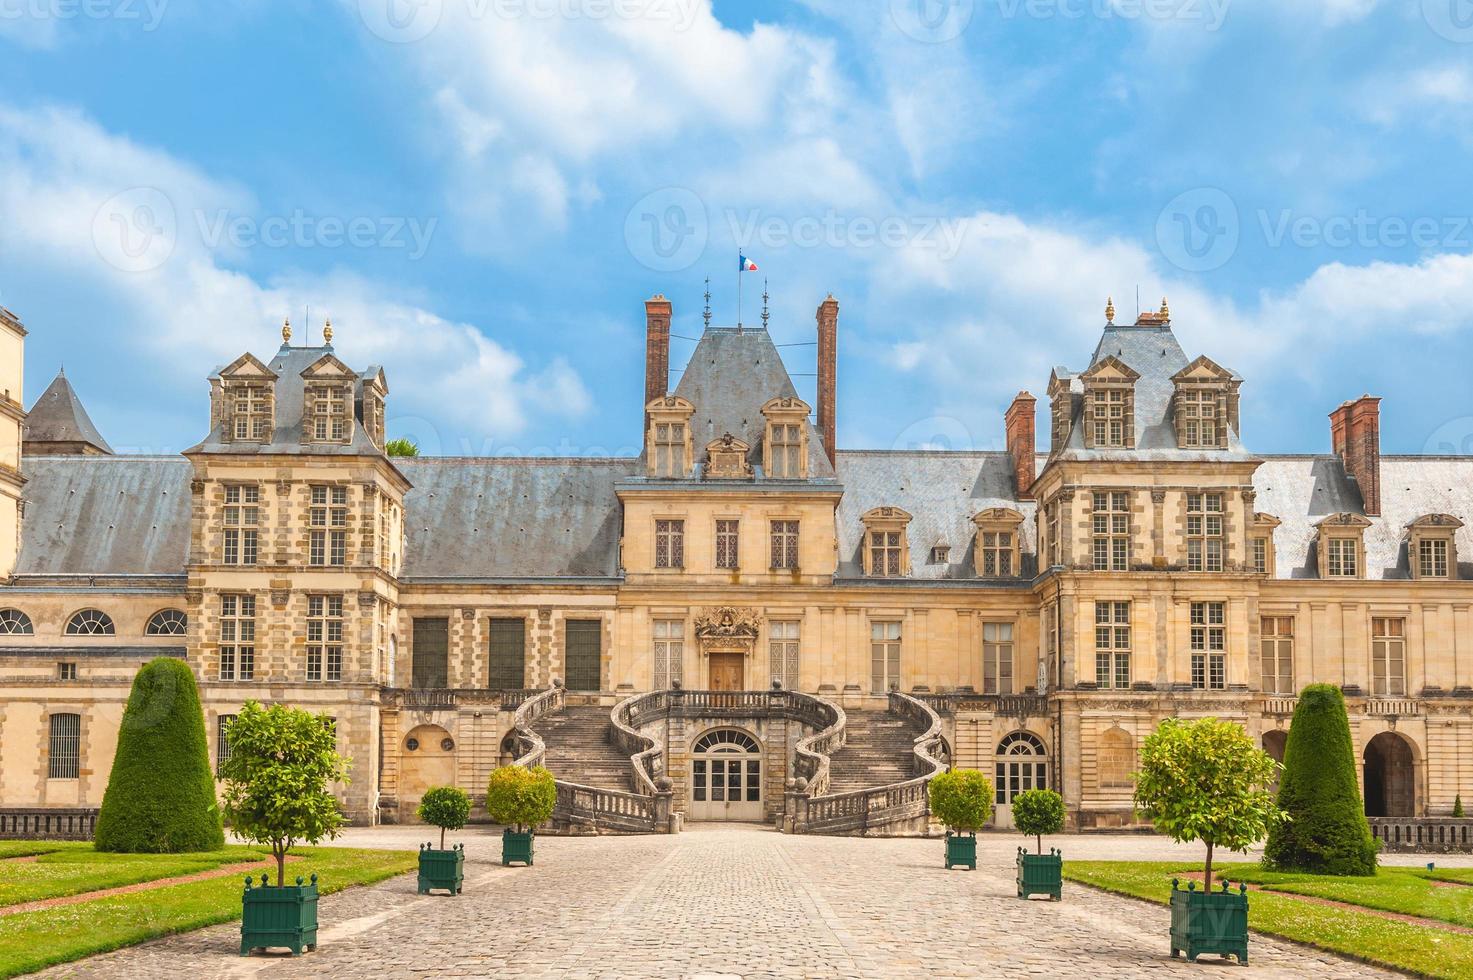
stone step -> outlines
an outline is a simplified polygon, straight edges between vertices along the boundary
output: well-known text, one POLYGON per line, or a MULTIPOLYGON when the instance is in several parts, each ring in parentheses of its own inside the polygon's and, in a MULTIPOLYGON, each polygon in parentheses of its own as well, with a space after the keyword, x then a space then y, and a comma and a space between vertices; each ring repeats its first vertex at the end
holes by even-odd
POLYGON ((915 738, 921 733, 908 720, 884 711, 848 711, 846 726, 846 743, 830 757, 830 778, 829 791, 830 795, 870 789, 908 780, 914 776, 913 747, 915 738))
POLYGON ((608 708, 598 705, 569 705, 559 712, 539 719, 532 724, 533 730, 542 738, 547 750, 544 765, 559 779, 588 786, 627 791, 631 778, 630 760, 609 741, 611 725, 608 708))

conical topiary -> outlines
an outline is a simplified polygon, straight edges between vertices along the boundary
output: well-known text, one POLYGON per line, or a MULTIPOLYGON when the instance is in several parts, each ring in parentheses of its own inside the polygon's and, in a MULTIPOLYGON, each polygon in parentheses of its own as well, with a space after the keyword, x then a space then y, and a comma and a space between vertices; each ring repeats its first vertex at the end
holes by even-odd
POLYGON ((1280 783, 1278 804, 1290 817, 1270 832, 1264 851, 1264 865, 1274 869, 1334 875, 1374 875, 1378 845, 1368 826, 1357 781, 1356 764, 1343 695, 1337 686, 1317 683, 1303 689, 1293 716, 1285 750, 1285 767, 1280 783))
POLYGON ((224 847, 222 824, 208 754, 204 721, 194 675, 185 661, 160 657, 143 666, 136 675, 121 724, 113 766, 96 826, 95 845, 99 851, 138 853, 172 853, 213 851, 224 847))

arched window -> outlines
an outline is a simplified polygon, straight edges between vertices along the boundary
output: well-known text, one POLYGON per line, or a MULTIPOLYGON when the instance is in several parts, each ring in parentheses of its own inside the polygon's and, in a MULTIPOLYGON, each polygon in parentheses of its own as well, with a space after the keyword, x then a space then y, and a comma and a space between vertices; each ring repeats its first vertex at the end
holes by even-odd
POLYGON ((998 745, 995 760, 995 786, 996 802, 1001 805, 1009 805, 1016 795, 1026 790, 1045 788, 1047 784, 1047 772, 1046 751, 1044 744, 1037 736, 1025 731, 1018 731, 1005 736, 998 745))
POLYGON ((26 614, 18 609, 8 608, 0 610, 0 634, 7 635, 32 635, 34 631, 32 622, 26 614))
POLYGON ((1130 789, 1133 785, 1131 773, 1135 767, 1135 749, 1133 736, 1116 726, 1101 734, 1097 750, 1097 773, 1098 787, 1102 790, 1130 789))
POLYGON ((762 797, 762 758, 759 743, 749 734, 735 729, 718 729, 704 733, 694 744, 692 751, 692 793, 689 813, 692 820, 762 820, 764 816, 762 797))
POLYGON ((114 623, 108 615, 96 609, 83 609, 72 616, 68 622, 65 631, 66 635, 86 636, 91 635, 115 635, 114 623))
POLYGON ((185 636, 187 631, 187 616, 183 611, 175 609, 164 609, 155 613, 149 621, 145 631, 147 635, 156 636, 185 636))
POLYGON ((761 750, 755 739, 743 732, 731 729, 720 729, 705 733, 694 745, 693 751, 698 753, 717 752, 756 753, 761 750))

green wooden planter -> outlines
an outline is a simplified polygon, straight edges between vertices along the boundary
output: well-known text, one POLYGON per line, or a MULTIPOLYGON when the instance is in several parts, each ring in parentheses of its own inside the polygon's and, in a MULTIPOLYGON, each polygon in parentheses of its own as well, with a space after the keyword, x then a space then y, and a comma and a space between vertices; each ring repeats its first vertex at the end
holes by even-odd
POLYGON ((457 845, 449 850, 435 850, 428 843, 421 845, 419 853, 418 880, 418 894, 427 894, 432 889, 447 889, 453 895, 462 893, 463 882, 464 844, 457 845))
POLYGON ((945 866, 948 871, 956 866, 963 866, 975 871, 977 865, 976 850, 976 834, 956 834, 948 831, 946 837, 946 849, 945 866))
POLYGON ((1177 880, 1173 880, 1171 899, 1171 949, 1173 958, 1182 953, 1192 962, 1202 953, 1216 953, 1223 956, 1234 955, 1240 965, 1247 965, 1248 917, 1247 885, 1241 883, 1237 892, 1230 891, 1228 881, 1222 881, 1222 891, 1198 891, 1195 882, 1190 882, 1184 891, 1177 880))
POLYGON ((299 875, 295 884, 280 887, 270 886, 266 875, 261 875, 261 884, 253 888, 251 877, 247 877, 243 900, 240 955, 247 956, 254 948, 289 947, 294 955, 300 955, 304 949, 315 952, 317 945, 318 917, 318 893, 317 876, 314 872, 306 885, 299 875))
POLYGON ((1019 847, 1016 863, 1016 881, 1018 898, 1026 898, 1040 894, 1049 895, 1053 901, 1061 901, 1062 885, 1062 854, 1060 850, 1051 848, 1049 854, 1033 854, 1019 847))
POLYGON ((502 866, 507 866, 514 862, 522 862, 529 866, 533 866, 533 847, 534 835, 531 831, 524 833, 516 833, 508 829, 503 831, 502 846, 502 866))

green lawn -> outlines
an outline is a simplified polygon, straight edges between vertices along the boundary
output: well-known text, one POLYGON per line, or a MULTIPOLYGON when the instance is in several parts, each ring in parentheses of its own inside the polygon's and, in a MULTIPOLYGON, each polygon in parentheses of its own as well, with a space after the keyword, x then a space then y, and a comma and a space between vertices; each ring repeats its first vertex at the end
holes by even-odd
POLYGON ((19 841, 0 841, 0 860, 10 858, 36 855, 66 850, 92 850, 92 844, 88 842, 19 841))
MULTIPOLYGON (((1376 908, 1406 912, 1456 922, 1468 912, 1461 889, 1433 887, 1426 869, 1384 869, 1374 878, 1333 878, 1266 872, 1251 864, 1228 864, 1218 870, 1229 878, 1262 885, 1267 890, 1249 893, 1249 928, 1380 964, 1432 977, 1467 977, 1473 974, 1473 936, 1421 925, 1387 919, 1376 914, 1315 904, 1281 893, 1312 894, 1376 908)), ((1123 894, 1164 904, 1169 902, 1172 877, 1201 869, 1200 865, 1160 862, 1064 862, 1065 878, 1123 894)), ((1163 914, 1163 937, 1170 924, 1163 914)))
MULTIPOLYGON (((244 876, 227 876, 0 917, 0 977, 13 976, 166 935, 239 919, 244 876)), ((349 886, 376 882, 416 868, 416 852, 331 848, 306 848, 292 852, 303 859, 288 864, 289 876, 317 874, 323 895, 349 886)), ((267 858, 270 852, 259 848, 235 847, 227 849, 227 863, 256 856, 267 858)), ((158 855, 150 860, 173 867, 174 856, 158 855)), ((98 862, 110 868, 127 868, 128 860, 98 862)), ((239 949, 232 943, 221 948, 222 957, 235 955, 239 949)), ((153 877, 166 877, 180 872, 174 870, 153 877)), ((106 854, 107 860, 125 856, 106 854)))
POLYGON ((51 898, 69 896, 164 878, 193 874, 227 865, 262 860, 259 849, 240 846, 229 847, 221 851, 195 854, 160 855, 100 853, 85 845, 40 854, 35 862, 14 862, 0 872, 0 907, 51 898))

